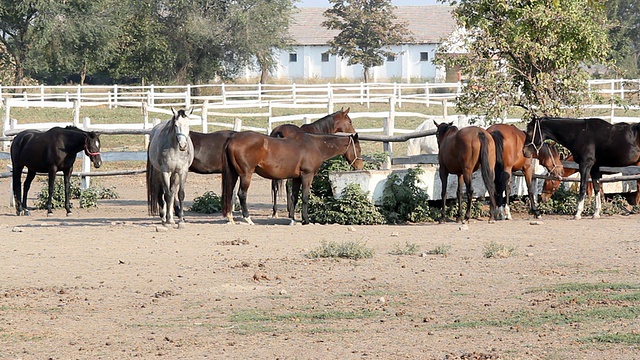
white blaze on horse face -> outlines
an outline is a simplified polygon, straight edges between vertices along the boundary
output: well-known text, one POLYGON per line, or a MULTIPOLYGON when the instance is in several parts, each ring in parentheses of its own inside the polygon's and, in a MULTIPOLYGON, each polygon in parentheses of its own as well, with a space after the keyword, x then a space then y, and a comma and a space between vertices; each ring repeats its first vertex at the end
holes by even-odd
POLYGON ((175 125, 176 123, 176 133, 179 146, 180 150, 186 150, 188 145, 189 127, 189 122, 188 117, 179 116, 176 120, 175 125))

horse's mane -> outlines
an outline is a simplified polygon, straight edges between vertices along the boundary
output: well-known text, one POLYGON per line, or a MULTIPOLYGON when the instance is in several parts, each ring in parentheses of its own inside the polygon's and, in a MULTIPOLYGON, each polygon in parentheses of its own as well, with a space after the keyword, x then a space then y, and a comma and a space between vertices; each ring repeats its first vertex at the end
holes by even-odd
POLYGON ((334 117, 343 110, 339 110, 327 115, 309 124, 302 125, 301 128, 306 130, 311 129, 314 131, 309 131, 307 132, 320 133, 332 133, 334 128, 334 117))

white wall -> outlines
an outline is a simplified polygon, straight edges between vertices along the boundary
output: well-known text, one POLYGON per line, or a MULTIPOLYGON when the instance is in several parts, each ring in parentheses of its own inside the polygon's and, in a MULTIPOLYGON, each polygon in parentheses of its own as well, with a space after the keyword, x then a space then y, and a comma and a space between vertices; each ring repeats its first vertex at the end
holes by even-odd
MULTIPOLYGON (((319 46, 296 46, 292 50, 280 52, 278 56, 279 64, 273 76, 279 79, 291 80, 302 79, 334 79, 338 78, 357 79, 362 79, 362 65, 347 65, 347 61, 331 54, 328 62, 321 62, 322 54, 328 51, 329 47, 325 45, 319 46), (290 53, 297 53, 297 62, 289 62, 290 53)), ((444 79, 444 72, 436 67, 431 60, 435 57, 436 44, 423 44, 421 45, 405 45, 392 47, 391 50, 398 53, 394 62, 385 61, 384 65, 372 69, 372 81, 387 81, 391 79, 401 79, 408 82, 412 79, 433 80, 439 81, 444 79), (428 53, 429 61, 420 61, 420 52, 428 53)), ((258 74, 249 74, 246 76, 255 76, 258 74)))

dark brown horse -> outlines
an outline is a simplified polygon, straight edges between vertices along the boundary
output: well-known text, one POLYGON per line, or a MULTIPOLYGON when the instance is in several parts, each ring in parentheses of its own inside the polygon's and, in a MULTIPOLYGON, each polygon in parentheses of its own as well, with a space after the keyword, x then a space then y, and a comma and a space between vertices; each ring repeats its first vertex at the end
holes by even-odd
MULTIPOLYGON (((541 200, 544 202, 548 201, 559 188, 561 184, 561 180, 557 180, 545 179, 541 195, 541 200)), ((637 205, 640 201, 640 180, 638 180, 636 184, 636 191, 635 196, 631 196, 627 197, 627 199, 631 205, 637 205)), ((565 178, 570 176, 578 172, 578 169, 568 168, 564 168, 562 177, 565 178)), ((591 197, 593 193, 593 187, 592 183, 587 183, 587 196, 591 197)), ((565 160, 570 161, 574 161, 573 155, 571 155, 565 160)), ((602 171, 603 174, 610 174, 612 173, 602 171)))
MULTIPOLYGON (((536 205, 536 199, 534 186, 532 186, 532 182, 534 170, 534 165, 531 158, 524 157, 522 150, 526 136, 525 132, 512 125, 500 124, 496 124, 489 127, 487 130, 493 137, 496 147, 496 152, 497 162, 501 166, 496 166, 495 179, 498 213, 496 216, 500 219, 511 219, 509 205, 509 201, 511 193, 511 176, 513 171, 521 170, 524 175, 530 203, 530 212, 539 218, 540 213, 536 205)), ((545 143, 536 157, 543 166, 554 176, 561 178, 563 172, 563 168, 559 153, 556 148, 545 143)))
POLYGON ((293 179, 292 186, 292 203, 289 209, 289 216, 293 224, 295 220, 295 207, 300 189, 302 186, 302 224, 309 224, 308 203, 312 181, 324 161, 338 155, 343 155, 349 163, 361 162, 360 153, 360 146, 357 134, 346 136, 299 133, 285 138, 277 138, 250 131, 236 133, 228 142, 222 157, 223 167, 222 187, 223 213, 230 223, 234 223, 231 211, 233 189, 239 176, 240 180, 238 196, 242 209, 243 217, 249 224, 253 224, 249 215, 246 202, 247 193, 253 172, 267 179, 293 179))
POLYGON ((602 204, 599 194, 600 190, 601 166, 619 167, 640 164, 640 124, 629 124, 625 123, 611 124, 601 119, 593 118, 589 119, 559 118, 542 117, 531 120, 527 125, 525 145, 523 152, 525 156, 530 157, 539 151, 545 139, 551 139, 561 144, 570 151, 579 167, 580 179, 580 189, 577 209, 574 218, 580 220, 583 209, 589 177, 590 175, 595 195, 595 210, 593 215, 594 219, 599 217, 602 204))
POLYGON ((194 150, 194 158, 193 162, 189 168, 189 171, 201 174, 207 174, 222 173, 222 156, 225 144, 229 138, 233 136, 236 132, 231 130, 222 130, 210 133, 205 133, 190 131, 189 136, 193 142, 194 150))
MULTIPOLYGON (((356 133, 351 120, 348 115, 350 108, 345 109, 347 110, 342 109, 321 118, 309 124, 305 124, 299 127, 293 124, 286 124, 280 125, 273 129, 270 136, 283 138, 302 132, 316 134, 356 133)), ((277 210, 277 196, 279 191, 282 187, 282 180, 272 180, 272 190, 273 206, 272 217, 278 217, 277 210)), ((290 182, 287 182, 287 210, 291 205, 291 195, 289 191, 290 182)), ((358 161, 357 163, 352 164, 356 170, 361 170, 363 163, 358 161)))
POLYGON ((439 163, 439 173, 442 185, 442 212, 441 223, 446 221, 446 197, 448 174, 458 174, 458 189, 457 193, 458 207, 458 215, 456 221, 460 222, 469 221, 473 194, 472 183, 472 173, 480 168, 485 187, 489 193, 490 207, 490 222, 494 221, 496 205, 495 198, 494 170, 496 163, 496 151, 493 139, 487 131, 477 126, 471 126, 460 129, 450 123, 439 123, 434 122, 437 128, 436 136, 439 149, 438 157, 439 163), (462 185, 466 184, 467 194, 467 203, 466 216, 462 218, 462 185))

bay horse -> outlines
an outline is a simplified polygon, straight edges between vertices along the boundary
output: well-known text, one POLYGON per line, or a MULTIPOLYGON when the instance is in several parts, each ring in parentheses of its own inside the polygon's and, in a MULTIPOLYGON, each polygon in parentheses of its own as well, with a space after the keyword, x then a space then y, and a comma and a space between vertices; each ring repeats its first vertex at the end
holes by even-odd
POLYGON ((459 129, 451 123, 438 123, 433 121, 437 128, 436 136, 439 148, 438 154, 439 172, 442 185, 442 215, 439 223, 446 222, 446 197, 448 174, 458 174, 458 189, 457 193, 458 211, 457 222, 469 221, 473 194, 472 183, 472 173, 480 168, 484 184, 489 193, 490 207, 489 222, 495 220, 496 203, 495 198, 494 170, 496 165, 496 154, 494 140, 487 131, 477 126, 470 126, 459 129), (464 219, 462 217, 462 185, 466 185, 467 195, 467 207, 464 219))
MULTIPOLYGON (((357 133, 348 114, 351 108, 346 109, 342 108, 331 114, 329 114, 309 124, 305 124, 299 127, 294 124, 286 124, 280 125, 273 129, 269 136, 283 138, 302 132, 314 134, 357 133)), ((277 218, 277 197, 278 193, 282 187, 282 180, 272 180, 272 198, 273 202, 272 217, 277 218)), ((291 205, 291 195, 289 191, 290 182, 287 180, 286 192, 287 190, 287 210, 291 205)), ((361 170, 364 165, 360 158, 352 164, 354 169, 361 170)))
POLYGON ((34 130, 25 130, 16 135, 12 142, 10 150, 12 165, 12 178, 16 212, 17 216, 30 214, 27 208, 27 197, 30 186, 37 173, 48 173, 48 188, 47 211, 48 215, 52 215, 52 199, 56 174, 59 170, 63 173, 65 197, 65 207, 67 216, 72 214, 69 196, 70 186, 70 179, 77 154, 82 151, 89 157, 95 168, 99 168, 102 163, 100 152, 100 144, 99 135, 94 132, 87 132, 72 126, 67 126, 66 128, 54 127, 45 132, 34 130), (22 172, 25 167, 28 169, 23 192, 21 195, 21 182, 22 172))
POLYGON ((177 197, 178 205, 178 211, 176 215, 179 219, 179 228, 184 224, 184 212, 182 204, 184 200, 184 188, 189 168, 194 158, 194 148, 189 133, 189 116, 192 110, 187 113, 185 109, 176 110, 172 108, 173 116, 169 121, 163 122, 155 126, 150 133, 150 140, 148 150, 146 180, 149 215, 160 215, 162 224, 175 224, 174 215, 174 202, 177 197))
MULTIPOLYGON (((512 219, 509 204, 511 192, 511 179, 512 171, 522 170, 527 188, 530 205, 530 213, 534 214, 536 218, 540 218, 540 212, 537 208, 537 202, 535 188, 532 184, 534 171, 534 165, 531 158, 525 157, 522 150, 525 143, 526 133, 513 125, 495 124, 486 129, 493 137, 496 147, 497 164, 495 173, 496 201, 498 208, 497 219, 512 219)), ((551 175, 561 179, 564 171, 559 151, 545 142, 536 157, 542 166, 546 168, 551 175)))
POLYGON ((621 167, 640 164, 640 124, 617 123, 613 125, 599 118, 580 119, 568 118, 539 117, 531 120, 527 125, 525 145, 523 152, 525 156, 530 157, 538 153, 545 139, 551 139, 561 144, 570 151, 579 167, 580 179, 580 188, 577 208, 574 218, 579 220, 582 214, 589 176, 590 174, 595 196, 595 205, 594 218, 600 217, 602 201, 599 195, 600 191, 601 166, 621 167))
POLYGON ((357 133, 347 136, 300 133, 283 138, 278 138, 251 131, 244 131, 236 134, 228 140, 222 160, 224 169, 222 179, 222 186, 223 216, 227 218, 229 223, 234 223, 231 211, 233 190, 236 182, 240 179, 238 195, 242 210, 243 217, 247 223, 253 224, 248 212, 246 200, 253 173, 272 180, 283 179, 292 179, 292 203, 288 210, 291 224, 295 224, 295 206, 302 186, 302 224, 309 224, 308 209, 308 203, 312 181, 324 161, 338 155, 343 155, 349 163, 360 161, 360 146, 357 133))

